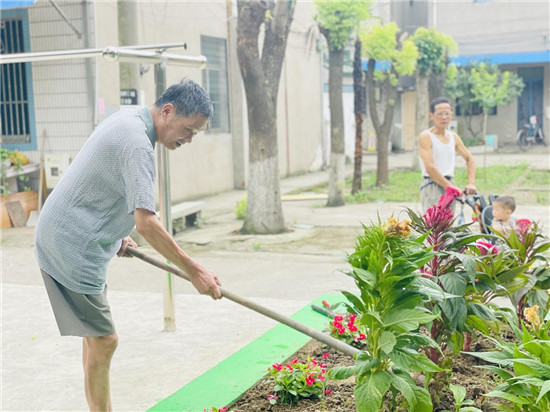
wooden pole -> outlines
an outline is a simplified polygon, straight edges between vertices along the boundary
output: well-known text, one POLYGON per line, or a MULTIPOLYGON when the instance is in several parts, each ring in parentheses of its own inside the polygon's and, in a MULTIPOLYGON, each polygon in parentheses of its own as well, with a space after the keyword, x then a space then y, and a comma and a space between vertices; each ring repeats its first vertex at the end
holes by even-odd
MULTIPOLYGON (((239 296, 222 288, 220 288, 223 297, 259 313, 309 336, 343 353, 352 357, 361 351, 356 348, 308 326, 282 314, 276 312, 248 299, 239 296)), ((188 275, 176 267, 150 256, 136 249, 128 247, 126 251, 127 253, 163 270, 171 273, 190 282, 188 275)))

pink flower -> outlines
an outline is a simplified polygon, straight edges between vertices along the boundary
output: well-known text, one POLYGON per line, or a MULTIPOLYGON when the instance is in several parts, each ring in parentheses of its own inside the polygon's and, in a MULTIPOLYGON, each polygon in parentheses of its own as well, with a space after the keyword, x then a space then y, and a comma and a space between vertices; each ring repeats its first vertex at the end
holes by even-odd
POLYGON ((293 369, 294 368, 290 365, 286 365, 286 369, 287 367, 291 372, 293 369))
POLYGON ((267 400, 278 400, 278 397, 276 393, 274 394, 270 394, 267 396, 267 400))
POLYGON ((336 321, 332 322, 333 326, 338 329, 342 328, 342 324, 340 322, 336 321))
POLYGON ((332 306, 325 300, 322 301, 323 306, 327 307, 325 308, 329 308, 332 306))
POLYGON ((310 375, 306 375, 306 384, 309 385, 313 385, 315 381, 315 378, 314 377, 310 375))
POLYGON ((527 232, 532 223, 531 220, 527 219, 518 219, 516 222, 516 231, 522 236, 524 236, 527 232))
POLYGON ((444 195, 440 197, 439 201, 437 206, 441 209, 447 209, 452 203, 455 199, 456 197, 460 196, 460 192, 456 189, 452 187, 446 187, 445 189, 446 191, 444 195))
POLYGON ((349 331, 354 332, 358 330, 358 328, 352 324, 348 324, 348 327, 349 331))
POLYGON ((358 338, 359 340, 363 340, 366 339, 366 335, 365 335, 362 333, 361 333, 358 338))
POLYGON ((325 379, 325 376, 321 374, 321 375, 318 376, 318 378, 321 382, 322 381, 325 379))
POLYGON ((282 367, 282 365, 277 363, 275 364, 273 364, 272 367, 277 370, 280 371, 281 371, 282 367))
POLYGON ((343 329, 338 329, 338 332, 340 335, 345 334, 345 329, 341 328, 343 329))
POLYGON ((332 391, 330 390, 325 390, 325 395, 328 395, 332 393, 332 391))
POLYGON ((317 362, 313 359, 309 362, 313 365, 313 367, 317 366, 317 362))
POLYGON ((357 315, 356 314, 352 314, 351 316, 350 314, 349 320, 350 318, 350 323, 352 323, 352 325, 357 317, 357 315))
POLYGON ((293 364, 297 364, 298 362, 298 360, 296 359, 291 362, 293 364))
POLYGON ((340 315, 334 317, 334 321, 338 322, 342 322, 344 318, 343 316, 338 316, 340 315))
POLYGON ((476 243, 476 247, 481 251, 481 255, 484 256, 490 254, 498 254, 498 250, 495 246, 488 242, 487 242, 479 240, 476 243))
POLYGON ((220 412, 225 412, 229 409, 227 407, 223 407, 217 410, 220 412))
POLYGON ((330 357, 330 354, 327 352, 326 351, 323 355, 323 358, 326 359, 330 357))

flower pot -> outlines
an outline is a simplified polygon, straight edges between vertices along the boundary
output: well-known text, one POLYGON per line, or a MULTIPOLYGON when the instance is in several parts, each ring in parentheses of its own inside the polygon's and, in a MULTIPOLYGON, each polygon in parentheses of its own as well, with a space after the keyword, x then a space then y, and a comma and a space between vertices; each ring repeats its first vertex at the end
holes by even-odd
POLYGON ((26 192, 21 192, 9 194, 9 195, 0 197, 0 229, 8 228, 13 226, 6 207, 5 206, 6 203, 17 201, 21 202, 24 211, 28 219, 31 211, 38 210, 38 196, 37 192, 31 191, 24 191, 26 192))

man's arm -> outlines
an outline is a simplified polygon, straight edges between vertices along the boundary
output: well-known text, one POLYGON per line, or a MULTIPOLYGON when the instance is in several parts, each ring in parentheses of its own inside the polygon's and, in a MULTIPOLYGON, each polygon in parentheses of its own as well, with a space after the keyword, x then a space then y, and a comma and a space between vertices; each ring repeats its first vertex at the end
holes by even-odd
POLYGON ((218 287, 222 285, 215 274, 211 272, 200 265, 188 256, 177 244, 169 233, 165 229, 159 221, 154 213, 145 209, 136 209, 134 212, 134 217, 136 224, 136 229, 154 249, 171 262, 188 274, 194 287, 202 294, 207 294, 216 299, 221 298, 221 293, 218 287))
POLYGON ((430 136, 426 133, 421 133, 418 139, 419 155, 425 167, 425 169, 429 176, 434 182, 442 187, 455 187, 455 185, 444 177, 441 173, 435 166, 433 158, 432 145, 430 136))
POLYGON ((466 162, 466 166, 468 179, 468 182, 465 188, 467 194, 474 194, 478 191, 475 185, 475 180, 476 168, 475 161, 473 157, 464 144, 460 137, 455 133, 454 134, 455 138, 456 152, 462 156, 466 162))

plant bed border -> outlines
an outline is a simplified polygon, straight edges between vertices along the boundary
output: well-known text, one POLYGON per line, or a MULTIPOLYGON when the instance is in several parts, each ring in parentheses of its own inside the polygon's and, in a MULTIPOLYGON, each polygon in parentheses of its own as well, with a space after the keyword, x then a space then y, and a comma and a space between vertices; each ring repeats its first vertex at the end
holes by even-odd
MULTIPOLYGON (((174 411, 191 412, 201 412, 206 408, 225 406, 229 406, 260 380, 267 372, 268 367, 275 363, 284 361, 308 342, 312 338, 283 324, 279 324, 230 356, 148 410, 148 412, 174 411)), ((326 294, 314 300, 295 313, 292 318, 320 331, 327 327, 329 319, 311 309, 312 303, 322 307, 322 301, 326 300, 332 304, 346 299, 340 294, 326 294)))

